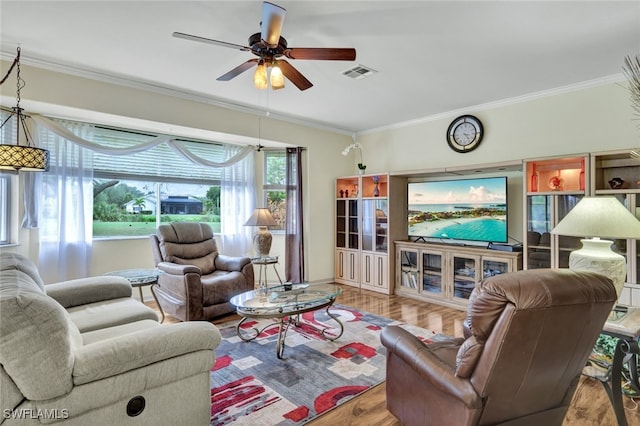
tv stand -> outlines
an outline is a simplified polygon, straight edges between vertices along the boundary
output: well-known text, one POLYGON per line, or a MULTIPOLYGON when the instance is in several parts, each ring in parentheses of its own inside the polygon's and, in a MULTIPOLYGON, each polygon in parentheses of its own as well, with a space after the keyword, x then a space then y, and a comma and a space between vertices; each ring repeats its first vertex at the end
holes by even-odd
POLYGON ((491 276, 511 272, 522 269, 522 252, 493 250, 480 246, 465 245, 461 243, 432 243, 409 241, 395 241, 396 253, 395 294, 406 296, 460 309, 465 309, 472 290, 482 279, 491 276))

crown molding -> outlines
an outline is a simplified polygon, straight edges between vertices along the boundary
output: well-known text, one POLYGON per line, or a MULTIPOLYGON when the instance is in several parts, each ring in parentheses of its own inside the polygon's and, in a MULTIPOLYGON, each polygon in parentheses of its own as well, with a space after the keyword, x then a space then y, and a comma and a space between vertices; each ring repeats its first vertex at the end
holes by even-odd
POLYGON ((362 135, 403 128, 444 119, 449 119, 460 115, 473 113, 532 101, 538 99, 569 93, 625 81, 625 79, 622 73, 618 73, 596 79, 532 93, 524 95, 486 103, 441 113, 417 119, 401 122, 386 126, 379 127, 358 132, 358 135, 362 135))
MULTIPOLYGON (((21 64, 69 75, 145 91, 227 109, 260 117, 268 117, 273 119, 335 133, 346 135, 351 135, 353 131, 330 126, 324 123, 286 114, 282 114, 245 104, 232 102, 215 97, 171 86, 161 85, 141 79, 134 78, 120 74, 106 73, 99 70, 61 64, 51 60, 31 57, 20 59, 21 64)), ((10 61, 14 60, 14 56, 5 52, 0 52, 0 59, 10 61)))
MULTIPOLYGON (((416 119, 400 122, 394 124, 358 131, 344 129, 335 127, 319 122, 285 114, 277 113, 245 104, 237 103, 170 86, 163 86, 141 79, 137 79, 119 74, 112 74, 93 69, 82 68, 58 63, 50 60, 35 58, 21 58, 21 63, 27 65, 47 70, 145 91, 228 109, 261 117, 268 116, 269 118, 343 135, 363 135, 409 127, 461 115, 513 105, 547 97, 554 96, 625 81, 624 75, 619 73, 595 79, 514 97, 444 112, 416 119)), ((13 61, 14 55, 0 50, 0 59, 13 61)))

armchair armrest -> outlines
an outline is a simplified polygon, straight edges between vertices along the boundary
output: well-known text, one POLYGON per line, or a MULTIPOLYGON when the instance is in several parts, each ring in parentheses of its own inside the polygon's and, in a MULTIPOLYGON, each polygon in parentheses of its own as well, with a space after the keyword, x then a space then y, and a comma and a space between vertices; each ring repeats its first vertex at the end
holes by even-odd
POLYGON ((215 349, 220 343, 221 339, 220 331, 212 324, 207 322, 190 322, 168 325, 163 325, 86 345, 80 348, 74 352, 75 360, 73 371, 74 385, 80 385, 120 374, 164 360, 194 352, 210 350, 212 354, 212 363, 215 349))
POLYGON ((241 272, 247 264, 251 263, 251 259, 247 257, 236 257, 218 254, 215 260, 215 266, 217 270, 230 271, 237 271, 241 272))
POLYGON ((46 294, 54 299, 65 308, 102 301, 126 297, 131 297, 132 291, 131 285, 127 279, 121 277, 109 276, 97 276, 95 277, 83 278, 45 285, 46 294))
POLYGON ((161 262, 157 264, 156 268, 168 274, 175 275, 185 275, 188 273, 195 273, 199 275, 203 274, 198 266, 184 264, 180 264, 168 262, 161 262))
POLYGON ((388 356, 396 356, 410 367, 419 375, 440 391, 462 401, 468 408, 482 408, 481 399, 468 379, 459 378, 455 374, 455 369, 445 363, 434 354, 435 350, 447 346, 459 346, 463 339, 455 338, 449 341, 426 344, 407 331, 397 326, 388 326, 381 332, 381 341, 388 351, 388 356))

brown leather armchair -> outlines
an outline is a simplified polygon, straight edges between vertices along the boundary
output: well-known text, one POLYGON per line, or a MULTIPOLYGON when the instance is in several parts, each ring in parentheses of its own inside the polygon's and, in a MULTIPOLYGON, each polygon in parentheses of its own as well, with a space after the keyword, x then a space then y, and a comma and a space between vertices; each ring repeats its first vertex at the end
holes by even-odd
POLYGON ((156 234, 150 236, 154 259, 157 267, 161 272, 154 290, 163 311, 183 321, 208 320, 235 311, 235 307, 228 302, 232 296, 254 289, 254 269, 249 257, 232 257, 219 254, 211 227, 202 223, 176 222, 159 226, 156 234))
POLYGON ((387 348, 387 408, 405 425, 561 425, 576 388, 583 367, 616 300, 616 292, 609 278, 590 272, 579 272, 566 269, 539 269, 494 276, 481 282, 471 294, 464 326, 464 338, 453 338, 448 341, 426 344, 396 325, 387 327, 381 333, 382 344, 387 348))

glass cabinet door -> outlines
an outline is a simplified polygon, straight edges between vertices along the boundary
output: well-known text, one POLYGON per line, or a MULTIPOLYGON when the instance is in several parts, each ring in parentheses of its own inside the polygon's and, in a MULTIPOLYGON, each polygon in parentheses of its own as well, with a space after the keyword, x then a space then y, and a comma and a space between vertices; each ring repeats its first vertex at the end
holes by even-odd
POLYGON ((453 257, 453 270, 454 274, 453 287, 453 296, 456 298, 468 299, 475 286, 477 279, 477 269, 479 265, 479 258, 470 256, 456 256, 453 257))
POLYGON ((510 263, 502 260, 486 259, 483 256, 482 263, 482 273, 483 271, 482 279, 489 277, 506 273, 510 271, 510 263))
POLYGON ((362 250, 387 253, 388 241, 387 221, 388 213, 388 203, 386 199, 368 199, 362 201, 363 211, 362 236, 362 250))
POLYGON ((400 285, 405 288, 417 290, 417 284, 419 281, 418 256, 418 252, 415 250, 411 250, 401 249, 399 253, 400 258, 399 261, 401 268, 400 285))
POLYGON ((372 200, 362 200, 362 250, 367 251, 374 251, 374 239, 375 235, 374 230, 375 223, 374 222, 374 205, 372 200))
POLYGON ((336 247, 341 248, 346 248, 347 234, 346 200, 336 200, 336 247))
POLYGON ((422 292, 437 293, 441 294, 443 290, 442 268, 443 256, 441 253, 431 253, 423 252, 422 257, 422 292))
POLYGON ((358 208, 358 204, 357 200, 348 200, 348 248, 353 249, 359 249, 359 229, 358 208))
POLYGON ((552 197, 547 195, 536 195, 527 197, 527 257, 527 265, 528 269, 547 268, 551 266, 551 236, 550 234, 553 214, 552 203, 552 197))

